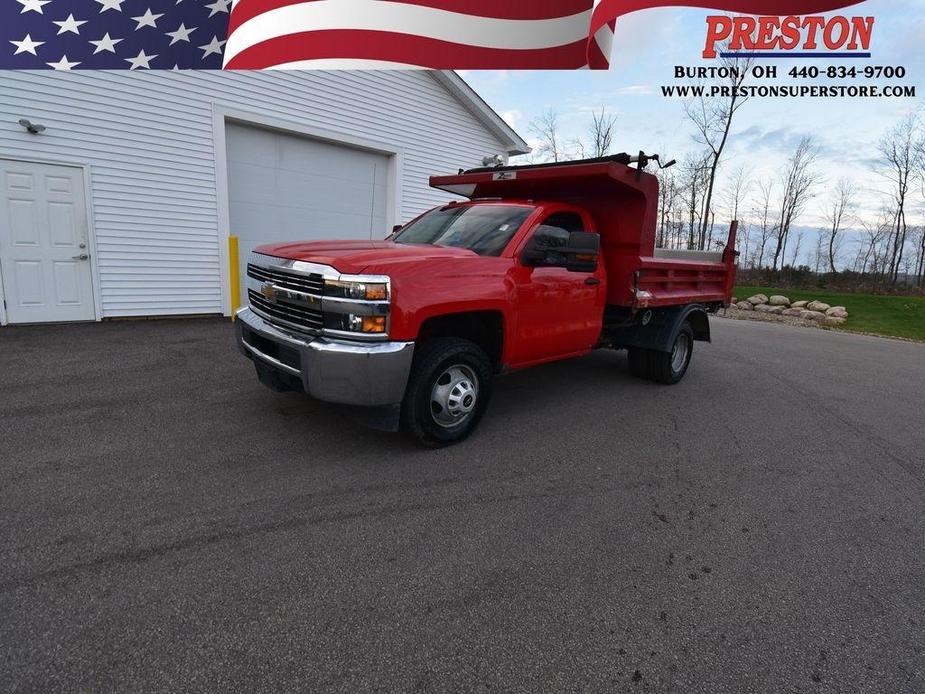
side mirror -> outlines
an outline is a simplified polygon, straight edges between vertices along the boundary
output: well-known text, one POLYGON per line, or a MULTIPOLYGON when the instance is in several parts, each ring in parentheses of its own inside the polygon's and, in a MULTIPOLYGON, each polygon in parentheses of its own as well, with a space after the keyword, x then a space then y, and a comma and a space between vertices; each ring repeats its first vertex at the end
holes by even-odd
POLYGON ((404 226, 401 224, 397 224, 393 226, 392 231, 391 233, 394 234, 401 230, 404 226))
POLYGON ((566 269, 571 272, 583 272, 587 273, 594 272, 597 268, 598 258, 600 251, 600 238, 598 234, 583 232, 570 232, 567 255, 566 269))
POLYGON ((521 260, 524 265, 534 267, 563 267, 572 272, 592 272, 596 271, 600 247, 600 237, 596 234, 584 232, 567 232, 559 228, 542 225, 538 228, 522 254, 521 260))

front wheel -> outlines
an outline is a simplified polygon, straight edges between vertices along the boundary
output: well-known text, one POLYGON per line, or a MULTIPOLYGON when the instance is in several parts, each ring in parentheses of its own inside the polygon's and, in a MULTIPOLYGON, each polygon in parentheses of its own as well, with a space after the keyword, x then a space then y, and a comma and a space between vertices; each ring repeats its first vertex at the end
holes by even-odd
POLYGON ((692 357, 694 338, 693 331, 689 323, 685 322, 679 331, 673 344, 671 352, 650 352, 650 371, 649 376, 653 381, 667 385, 674 385, 681 381, 687 372, 692 357))
POLYGON ((401 412, 402 428, 421 443, 433 447, 445 446, 463 440, 475 429, 487 406, 491 390, 491 365, 486 353, 477 345, 462 338, 438 338, 421 345, 415 357, 401 412))

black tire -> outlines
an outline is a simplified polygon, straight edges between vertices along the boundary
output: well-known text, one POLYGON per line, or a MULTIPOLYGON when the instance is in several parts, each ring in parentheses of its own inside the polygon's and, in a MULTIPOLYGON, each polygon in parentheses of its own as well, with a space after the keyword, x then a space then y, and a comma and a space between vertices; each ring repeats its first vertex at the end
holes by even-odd
POLYGON ((684 377, 688 369, 693 352, 694 337, 692 328, 689 323, 685 322, 679 331, 672 346, 672 352, 652 352, 650 360, 650 378, 655 382, 667 385, 673 385, 679 383, 684 377))
POLYGON ((650 362, 651 354, 650 350, 639 348, 628 348, 628 362, 631 375, 637 378, 650 380, 650 362))
POLYGON ((474 430, 485 411, 491 394, 492 370, 490 361, 484 350, 471 341, 459 338, 436 338, 417 347, 401 411, 401 426, 404 431, 426 446, 441 447, 462 441, 474 430))

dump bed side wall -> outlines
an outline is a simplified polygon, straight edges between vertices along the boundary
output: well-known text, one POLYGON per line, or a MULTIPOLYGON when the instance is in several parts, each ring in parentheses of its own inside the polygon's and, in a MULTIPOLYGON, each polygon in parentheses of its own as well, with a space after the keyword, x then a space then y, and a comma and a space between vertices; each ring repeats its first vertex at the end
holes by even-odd
POLYGON ((629 307, 633 303, 634 275, 639 268, 643 257, 651 256, 654 251, 655 237, 655 220, 657 212, 657 181, 651 176, 653 190, 649 195, 640 190, 626 189, 606 197, 592 197, 579 202, 592 214, 601 237, 602 254, 606 269, 608 286, 607 303, 629 307))

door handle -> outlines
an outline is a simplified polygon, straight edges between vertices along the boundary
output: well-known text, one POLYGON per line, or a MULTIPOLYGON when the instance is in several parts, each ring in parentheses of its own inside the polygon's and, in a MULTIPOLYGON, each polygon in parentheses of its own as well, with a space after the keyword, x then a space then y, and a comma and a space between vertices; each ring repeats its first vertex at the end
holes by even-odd
POLYGON ((88 260, 90 255, 86 254, 79 254, 81 255, 72 256, 72 259, 79 260, 88 260))
POLYGON ((591 286, 597 286, 601 284, 601 280, 597 278, 592 277, 585 279, 585 284, 591 286))

